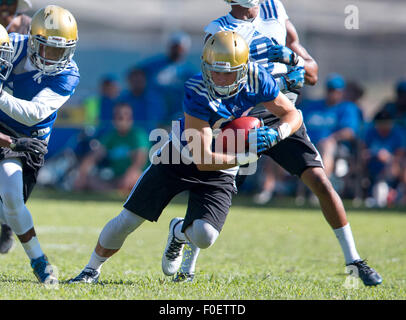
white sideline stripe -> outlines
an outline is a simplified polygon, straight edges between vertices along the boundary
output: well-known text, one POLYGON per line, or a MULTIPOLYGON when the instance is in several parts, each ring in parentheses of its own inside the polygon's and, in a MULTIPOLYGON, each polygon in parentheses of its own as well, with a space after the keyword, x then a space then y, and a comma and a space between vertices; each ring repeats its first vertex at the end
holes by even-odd
POLYGON ((39 226, 35 228, 38 233, 52 233, 50 234, 59 233, 76 233, 87 234, 91 233, 94 234, 98 234, 101 232, 101 228, 92 227, 80 226, 65 226, 61 227, 57 226, 39 226))

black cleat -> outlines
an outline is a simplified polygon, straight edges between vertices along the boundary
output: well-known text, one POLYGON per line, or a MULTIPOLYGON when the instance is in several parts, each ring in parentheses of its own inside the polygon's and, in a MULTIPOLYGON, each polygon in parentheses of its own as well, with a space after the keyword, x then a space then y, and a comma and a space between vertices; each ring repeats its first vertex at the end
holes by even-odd
POLYGON ((375 286, 381 284, 383 280, 381 276, 372 268, 367 265, 366 260, 364 260, 358 259, 360 260, 356 260, 346 266, 354 266, 357 268, 359 277, 363 282, 365 286, 375 286))
POLYGON ((195 274, 194 276, 194 274, 179 272, 178 271, 175 277, 174 276, 173 282, 193 282, 195 274))
POLYGON ((79 275, 74 278, 69 280, 68 282, 69 284, 82 283, 94 284, 98 283, 98 281, 100 274, 97 270, 90 268, 85 268, 79 275))
POLYGON ((14 246, 14 241, 13 232, 11 228, 6 224, 2 224, 1 227, 0 246, 0 253, 2 254, 6 254, 11 251, 11 250, 14 246))

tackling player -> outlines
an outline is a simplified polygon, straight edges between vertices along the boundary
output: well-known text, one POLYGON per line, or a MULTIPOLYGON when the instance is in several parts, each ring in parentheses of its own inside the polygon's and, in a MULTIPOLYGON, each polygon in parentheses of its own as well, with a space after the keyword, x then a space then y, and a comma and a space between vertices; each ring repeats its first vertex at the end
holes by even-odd
MULTIPOLYGON (((205 29, 206 33, 206 39, 220 30, 232 30, 239 33, 248 43, 250 47, 250 60, 255 61, 263 66, 276 77, 281 90, 286 93, 295 102, 295 94, 287 93, 303 86, 303 76, 307 84, 313 85, 317 82, 318 74, 318 68, 317 64, 301 44, 294 26, 289 20, 283 5, 280 0, 267 0, 260 4, 260 0, 224 0, 232 6, 229 14, 211 22, 205 29)), ((324 216, 336 235, 344 254, 346 265, 353 265, 358 269, 358 273, 365 285, 377 285, 381 283, 382 279, 379 274, 362 260, 357 252, 351 229, 346 216, 346 212, 342 202, 326 175, 320 154, 311 142, 306 132, 306 128, 303 124, 297 131, 281 143, 263 153, 270 157, 291 174, 299 177, 318 198, 324 216)), ((174 281, 192 281, 194 276, 195 264, 200 250, 192 245, 184 253, 185 257, 179 272, 174 281)), ((273 127, 280 122, 278 118, 260 105, 251 110, 248 115, 263 119, 266 126, 273 127)))
POLYGON ((168 240, 162 260, 162 268, 167 275, 176 273, 182 260, 182 250, 185 243, 189 241, 199 248, 207 248, 215 242, 224 224, 231 205, 232 195, 236 192, 235 179, 239 164, 257 160, 256 152, 266 150, 298 129, 302 123, 302 116, 285 95, 281 93, 275 81, 264 68, 254 63, 249 63, 249 49, 244 39, 236 33, 223 31, 215 34, 207 42, 203 50, 202 61, 202 73, 191 78, 185 83, 184 114, 180 124, 181 131, 178 136, 173 130, 171 140, 158 151, 156 157, 169 157, 168 162, 153 163, 143 174, 133 189, 120 214, 107 223, 100 234, 97 244, 88 264, 79 275, 69 282, 97 283, 102 264, 121 248, 127 236, 140 226, 145 220, 157 221, 164 209, 175 195, 184 191, 189 191, 189 201, 185 219, 175 217, 170 223, 168 240), (212 150, 213 130, 233 119, 241 117, 246 110, 261 101, 269 111, 281 118, 281 127, 274 129, 264 127, 257 129, 257 139, 249 139, 255 151, 251 156, 242 158, 238 155, 220 153, 212 150), (187 142, 180 138, 183 134, 193 138, 187 142), (180 157, 181 161, 176 161, 176 154, 180 157))
MULTIPOLYGON (((76 64, 72 59, 78 38, 76 21, 72 14, 64 8, 51 5, 37 11, 33 17, 28 36, 14 33, 9 35, 14 52, 11 60, 13 69, 4 83, 4 87, 0 94, 0 131, 12 136, 33 138, 44 147, 47 145, 58 110, 70 97, 74 92, 79 80, 79 73, 76 64), (12 94, 5 91, 6 87, 12 94)), ((48 261, 41 248, 34 229, 32 217, 25 204, 36 182, 36 178, 39 170, 44 164, 44 154, 37 154, 15 149, 0 148, 0 195, 2 202, 0 209, 0 218, 9 225, 16 234, 30 260, 35 275, 41 283, 57 284, 57 279, 48 261)))

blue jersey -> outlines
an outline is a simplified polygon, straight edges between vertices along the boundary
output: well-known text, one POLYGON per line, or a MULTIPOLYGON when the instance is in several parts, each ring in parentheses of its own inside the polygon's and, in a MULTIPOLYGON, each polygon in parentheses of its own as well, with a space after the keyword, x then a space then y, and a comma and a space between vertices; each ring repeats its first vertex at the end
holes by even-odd
POLYGON ((378 132, 374 126, 371 126, 366 132, 364 139, 366 145, 373 156, 376 156, 380 150, 384 149, 388 151, 389 153, 393 154, 401 149, 406 148, 405 142, 404 133, 400 127, 394 126, 390 132, 387 136, 383 136, 378 132))
POLYGON ((354 103, 348 102, 343 102, 333 106, 327 106, 325 100, 320 100, 316 101, 310 101, 304 104, 301 108, 308 134, 314 144, 318 144, 323 139, 328 137, 335 132, 345 128, 351 128, 356 136, 359 134, 360 126, 360 116, 358 107, 354 103))
MULTIPOLYGON (((248 68, 248 80, 240 92, 236 95, 227 99, 217 99, 213 98, 205 86, 202 75, 198 74, 190 79, 185 83, 185 93, 183 107, 184 112, 189 115, 204 121, 208 122, 212 129, 217 129, 222 127, 231 120, 241 117, 244 112, 260 103, 274 100, 279 95, 279 88, 274 78, 261 66, 255 63, 249 63, 248 68)), ((181 130, 180 134, 182 134, 184 126, 184 117, 181 120, 181 130)), ((182 141, 182 145, 186 145, 186 141, 182 141)))
MULTIPOLYGON (((28 36, 15 33, 9 35, 14 48, 13 66, 13 70, 5 83, 5 87, 9 88, 12 92, 13 97, 25 100, 30 101, 41 91, 46 88, 50 89, 54 92, 62 96, 72 96, 79 81, 80 76, 78 68, 75 62, 72 60, 64 71, 54 76, 48 76, 44 75, 39 79, 35 81, 33 77, 39 72, 36 70, 28 71, 24 69, 28 59, 27 55, 28 36)), ((28 136, 37 136, 41 139, 45 139, 50 135, 52 128, 57 116, 57 110, 46 119, 32 126, 27 126, 13 119, 0 110, 0 121, 4 123, 9 127, 18 133, 28 136), (41 132, 46 134, 39 134, 41 132)))

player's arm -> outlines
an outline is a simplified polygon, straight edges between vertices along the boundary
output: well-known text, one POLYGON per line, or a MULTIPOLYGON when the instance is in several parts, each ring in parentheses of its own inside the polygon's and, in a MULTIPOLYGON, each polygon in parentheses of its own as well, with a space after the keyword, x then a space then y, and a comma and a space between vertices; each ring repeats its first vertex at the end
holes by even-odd
POLYGON ((283 93, 279 92, 278 96, 274 100, 263 103, 266 108, 269 111, 280 119, 279 124, 277 128, 279 132, 280 137, 282 140, 286 138, 298 130, 301 126, 303 122, 303 119, 301 114, 296 108, 293 104, 283 93))
POLYGON ((69 99, 70 95, 66 95, 66 96, 58 94, 49 88, 45 88, 38 93, 31 101, 16 98, 3 90, 0 94, 0 109, 10 117, 19 122, 27 126, 32 126, 44 120, 57 110, 69 99))
POLYGON ((298 34, 293 24, 290 20, 286 20, 286 27, 287 31, 286 46, 296 53, 298 55, 304 59, 304 67, 306 72, 305 75, 305 80, 306 84, 313 85, 317 84, 318 78, 318 66, 316 62, 310 55, 307 51, 300 43, 298 34))
POLYGON ((185 136, 188 141, 188 145, 193 157, 193 161, 200 171, 213 171, 229 169, 238 165, 236 155, 217 153, 212 151, 213 133, 211 128, 208 122, 192 116, 186 113, 185 114, 185 136))
POLYGON ((268 110, 280 119, 279 123, 275 128, 271 128, 264 126, 257 129, 249 134, 249 144, 255 143, 257 153, 260 154, 268 150, 280 142, 288 137, 299 129, 303 122, 303 119, 301 114, 283 93, 280 92, 274 100, 268 101, 263 103, 268 110), (256 140, 252 140, 252 135, 255 135, 256 140))

